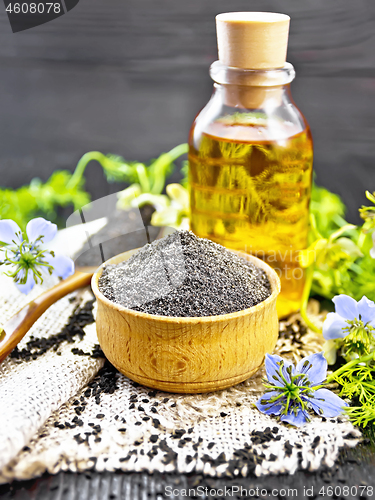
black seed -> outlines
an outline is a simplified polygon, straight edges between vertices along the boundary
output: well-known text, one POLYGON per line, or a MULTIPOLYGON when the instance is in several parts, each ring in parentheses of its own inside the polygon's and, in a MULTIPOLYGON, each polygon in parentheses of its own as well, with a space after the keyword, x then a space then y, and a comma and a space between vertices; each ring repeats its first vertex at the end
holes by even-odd
POLYGON ((293 447, 288 440, 284 445, 285 453, 287 457, 291 456, 293 448, 293 447))
POLYGON ((60 345, 64 342, 73 342, 75 336, 82 340, 85 334, 83 328, 87 325, 94 322, 92 311, 94 300, 92 300, 85 303, 81 308, 77 307, 69 318, 66 326, 58 333, 47 338, 37 338, 31 336, 24 349, 20 350, 16 347, 10 355, 11 358, 16 359, 21 359, 25 361, 29 361, 42 355, 49 350, 57 351, 60 345))

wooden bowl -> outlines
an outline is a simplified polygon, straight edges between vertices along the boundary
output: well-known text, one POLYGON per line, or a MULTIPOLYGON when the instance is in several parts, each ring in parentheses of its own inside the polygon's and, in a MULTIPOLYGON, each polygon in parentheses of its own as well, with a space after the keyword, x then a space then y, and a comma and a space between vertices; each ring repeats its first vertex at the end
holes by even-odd
POLYGON ((232 386, 245 380, 254 374, 262 365, 266 353, 271 353, 275 347, 278 335, 278 318, 276 308, 276 300, 280 290, 280 281, 275 271, 268 265, 259 259, 241 252, 237 253, 265 271, 271 284, 272 293, 266 300, 253 307, 235 313, 206 317, 171 317, 152 315, 128 309, 107 299, 99 290, 98 281, 105 265, 110 264, 117 264, 130 258, 138 250, 131 250, 109 260, 99 268, 92 278, 92 289, 98 301, 97 322, 97 334, 102 349, 109 361, 122 373, 134 381, 146 386, 164 391, 183 393, 196 393, 214 391, 232 386))

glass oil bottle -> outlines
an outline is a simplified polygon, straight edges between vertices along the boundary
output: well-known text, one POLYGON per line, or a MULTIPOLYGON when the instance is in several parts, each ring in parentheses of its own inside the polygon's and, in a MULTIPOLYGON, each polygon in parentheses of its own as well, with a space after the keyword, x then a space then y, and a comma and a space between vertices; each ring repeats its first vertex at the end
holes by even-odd
POLYGON ((307 247, 313 152, 311 133, 305 118, 293 102, 290 91, 290 84, 295 75, 293 66, 285 62, 290 18, 282 14, 248 12, 221 14, 216 17, 219 54, 219 60, 211 65, 210 74, 215 83, 212 97, 193 123, 189 138, 189 169, 191 212, 191 230, 200 237, 208 238, 230 248, 251 253, 263 259, 276 269, 281 279, 281 293, 277 303, 279 318, 299 309, 306 275, 299 263, 299 251, 307 247))

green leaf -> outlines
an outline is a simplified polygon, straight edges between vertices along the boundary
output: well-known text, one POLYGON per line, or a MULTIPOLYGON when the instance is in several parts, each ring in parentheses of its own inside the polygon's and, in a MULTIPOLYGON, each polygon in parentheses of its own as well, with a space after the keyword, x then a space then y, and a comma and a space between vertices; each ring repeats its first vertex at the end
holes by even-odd
POLYGON ((318 231, 323 236, 327 238, 331 232, 338 228, 340 220, 345 216, 345 205, 339 196, 322 187, 317 186, 314 182, 312 190, 310 209, 315 218, 318 231))
POLYGON ((12 219, 24 230, 30 219, 37 216, 42 216, 53 222, 58 223, 58 217, 57 208, 60 207, 72 206, 74 210, 90 202, 90 196, 84 189, 84 180, 82 180, 72 187, 67 186, 72 176, 71 172, 63 170, 59 170, 54 172, 48 180, 44 183, 39 179, 33 179, 29 186, 23 186, 17 190, 5 189, 0 189, 0 219, 12 219))

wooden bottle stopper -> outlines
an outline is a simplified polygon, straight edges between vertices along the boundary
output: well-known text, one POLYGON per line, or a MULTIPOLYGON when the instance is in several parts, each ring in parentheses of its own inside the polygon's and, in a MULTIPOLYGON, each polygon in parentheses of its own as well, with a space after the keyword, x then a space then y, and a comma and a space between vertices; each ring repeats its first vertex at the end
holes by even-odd
POLYGON ((288 40, 290 17, 284 14, 263 12, 233 12, 216 15, 216 22, 218 46, 219 59, 224 65, 234 67, 246 69, 265 69, 280 68, 285 66, 288 40))

